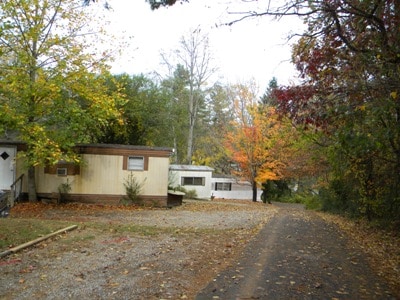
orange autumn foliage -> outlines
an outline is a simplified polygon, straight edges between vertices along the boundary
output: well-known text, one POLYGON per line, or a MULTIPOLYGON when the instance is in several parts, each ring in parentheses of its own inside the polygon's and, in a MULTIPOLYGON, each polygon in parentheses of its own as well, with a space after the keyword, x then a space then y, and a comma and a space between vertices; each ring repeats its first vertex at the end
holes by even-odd
POLYGON ((283 178, 284 171, 286 164, 282 158, 286 157, 280 153, 290 141, 289 137, 292 133, 293 129, 289 122, 280 119, 274 107, 266 106, 262 107, 254 105, 247 107, 247 118, 236 118, 232 125, 233 130, 226 135, 225 140, 225 146, 232 159, 237 165, 237 169, 234 171, 235 175, 242 177, 252 182, 256 182, 261 183, 267 180, 278 180, 283 178))

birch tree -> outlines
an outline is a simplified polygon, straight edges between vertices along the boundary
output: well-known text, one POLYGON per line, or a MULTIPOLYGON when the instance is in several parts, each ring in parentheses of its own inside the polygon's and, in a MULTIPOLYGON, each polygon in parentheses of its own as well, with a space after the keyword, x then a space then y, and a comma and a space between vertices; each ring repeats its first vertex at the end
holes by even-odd
MULTIPOLYGON (((207 81, 211 75, 215 73, 216 69, 212 64, 212 56, 209 44, 209 40, 207 35, 201 33, 199 28, 190 33, 188 36, 183 36, 180 41, 180 47, 174 53, 178 65, 183 66, 187 73, 187 81, 188 97, 187 101, 188 111, 188 122, 187 145, 186 162, 191 164, 193 152, 193 143, 195 126, 198 119, 199 110, 204 101, 204 93, 207 86, 207 81)), ((164 56, 163 58, 164 62, 170 66, 173 64, 164 56)))

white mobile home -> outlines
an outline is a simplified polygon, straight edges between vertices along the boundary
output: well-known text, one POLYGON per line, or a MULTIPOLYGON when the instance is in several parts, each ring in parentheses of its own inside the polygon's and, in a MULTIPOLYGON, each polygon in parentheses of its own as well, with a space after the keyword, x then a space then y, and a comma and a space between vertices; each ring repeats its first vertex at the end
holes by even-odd
POLYGON ((212 173, 214 169, 210 167, 206 166, 186 165, 170 165, 169 169, 170 173, 170 185, 173 187, 177 187, 181 186, 187 190, 195 190, 197 194, 197 198, 202 199, 211 199, 211 183, 212 173))
MULTIPOLYGON (((250 182, 246 181, 240 181, 236 178, 231 176, 218 174, 213 174, 212 181, 212 195, 216 198, 227 199, 231 199, 252 200, 252 186, 250 182)), ((257 200, 260 200, 260 198, 262 191, 261 189, 257 189, 257 200)))

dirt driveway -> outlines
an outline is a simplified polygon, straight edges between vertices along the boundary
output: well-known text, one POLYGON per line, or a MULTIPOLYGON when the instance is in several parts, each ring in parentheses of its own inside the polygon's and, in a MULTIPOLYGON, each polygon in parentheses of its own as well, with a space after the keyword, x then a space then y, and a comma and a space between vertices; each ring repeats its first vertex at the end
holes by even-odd
MULTIPOLYGON (((284 243, 279 246, 289 252, 278 251, 274 257, 274 268, 288 264, 287 255, 293 249, 292 257, 301 261, 312 260, 324 255, 325 248, 319 243, 307 244, 298 240, 299 228, 306 228, 310 223, 325 226, 325 222, 313 213, 304 211, 298 205, 293 212, 280 204, 267 205, 245 201, 214 201, 210 202, 188 201, 183 206, 172 209, 114 210, 80 206, 49 207, 33 217, 43 219, 70 220, 79 225, 79 229, 0 260, 0 299, 195 299, 197 294, 200 299, 235 299, 224 293, 226 287, 216 288, 211 285, 219 279, 230 275, 228 282, 235 285, 244 278, 249 278, 252 286, 259 291, 266 288, 255 275, 265 272, 251 267, 246 274, 235 272, 245 253, 257 254, 265 250, 274 252, 279 236, 284 243), (275 237, 275 242, 267 246, 253 239, 258 233, 275 237), (295 224, 286 228, 284 232, 277 231, 275 225, 279 224, 295 224), (317 251, 311 253, 310 247, 317 251), (290 244, 285 241, 298 243, 290 244)), ((290 278, 290 273, 284 274, 274 270, 280 281, 270 279, 273 284, 270 288, 279 292, 277 287, 284 288, 289 299, 308 294, 295 294, 300 291, 325 291, 325 278, 309 281, 290 278), (281 286, 275 282, 283 282, 281 286)), ((372 298, 391 297, 391 292, 383 282, 377 294, 373 289, 372 298)), ((30 217, 29 208, 12 211, 11 218, 30 217)), ((341 254, 334 258, 352 266, 352 260, 341 254)), ((319 265, 325 273, 336 274, 328 263, 326 267, 319 265)), ((347 299, 349 294, 335 294, 333 298, 347 299)), ((339 231, 333 224, 327 233, 339 231)), ((255 262, 243 260, 243 264, 250 265, 255 262)), ((304 279, 310 273, 304 268, 304 279)), ((363 288, 369 289, 373 285, 364 284, 363 288)), ((359 265, 363 265, 365 261, 354 261, 359 265)), ((252 294, 265 300, 261 294, 252 294)), ((361 253, 359 248, 353 253, 361 253)))
POLYGON ((400 285, 390 287, 387 281, 376 274, 369 264, 365 253, 353 243, 350 242, 348 237, 335 226, 325 221, 312 212, 303 210, 296 206, 280 204, 280 210, 248 245, 237 262, 219 274, 197 295, 196 299, 345 299, 397 299, 400 285))
POLYGON ((60 209, 53 206, 41 210, 40 215, 30 215, 32 210, 22 204, 11 212, 11 218, 24 217, 76 221, 79 229, 45 242, 4 259, 0 260, 0 299, 193 299, 198 290, 207 284, 209 280, 233 262, 251 238, 278 211, 274 207, 248 201, 220 202, 187 201, 183 206, 171 209, 112 210, 89 207, 64 206, 60 209))

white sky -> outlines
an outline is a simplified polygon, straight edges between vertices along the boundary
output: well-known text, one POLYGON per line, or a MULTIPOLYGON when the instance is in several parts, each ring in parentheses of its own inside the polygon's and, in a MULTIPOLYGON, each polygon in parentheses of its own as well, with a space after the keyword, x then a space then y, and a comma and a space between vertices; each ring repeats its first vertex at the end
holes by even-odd
POLYGON ((188 32, 198 27, 204 32, 209 33, 211 51, 218 69, 218 78, 230 83, 245 82, 254 78, 259 85, 261 94, 275 75, 279 84, 288 84, 295 80, 296 74, 294 67, 290 63, 290 45, 293 41, 287 43, 288 34, 301 32, 302 24, 300 20, 292 18, 278 21, 274 20, 270 17, 263 17, 255 19, 242 21, 231 26, 218 26, 239 17, 228 12, 248 11, 263 8, 259 2, 268 3, 268 1, 247 2, 238 0, 192 0, 188 3, 182 5, 178 3, 171 7, 151 11, 149 4, 143 0, 108 0, 114 10, 110 14, 112 24, 109 28, 127 44, 124 48, 122 56, 117 59, 112 68, 112 73, 120 73, 125 72, 131 75, 142 73, 146 74, 155 71, 163 74, 163 68, 160 64, 160 50, 168 53, 179 48, 179 41, 182 36, 188 36, 188 32))

